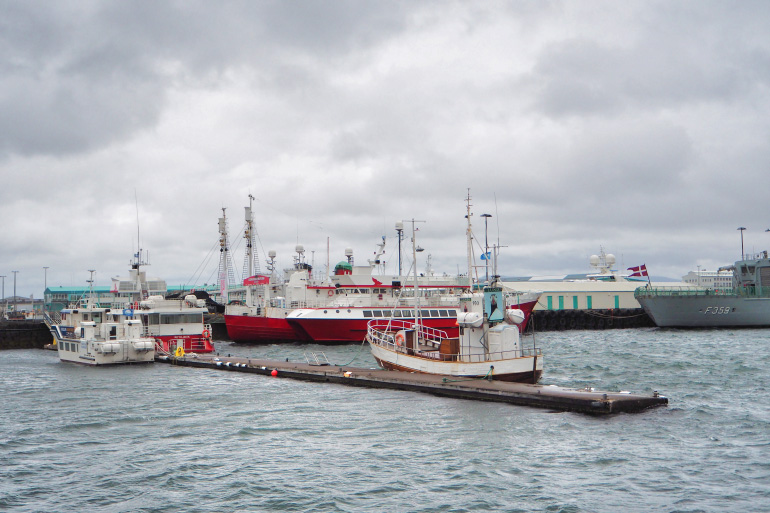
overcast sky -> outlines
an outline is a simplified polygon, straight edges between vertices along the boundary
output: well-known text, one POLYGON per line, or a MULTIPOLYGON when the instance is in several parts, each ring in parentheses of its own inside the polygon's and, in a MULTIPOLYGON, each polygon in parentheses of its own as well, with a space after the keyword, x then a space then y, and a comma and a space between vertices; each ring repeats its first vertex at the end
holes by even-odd
POLYGON ((677 278, 699 266, 711 270, 739 259, 743 225, 745 252, 769 249, 768 180, 770 149, 770 2, 512 1, 506 2, 388 1, 201 1, 61 2, 0 0, 0 215, 0 275, 5 275, 5 296, 12 295, 15 270, 19 295, 41 297, 46 273, 48 286, 84 286, 90 269, 97 269, 97 285, 108 285, 111 276, 125 275, 137 243, 137 210, 141 248, 150 252, 149 274, 165 278, 171 284, 212 282, 216 271, 217 220, 226 206, 238 278, 244 245, 237 242, 249 193, 253 195, 261 262, 269 249, 277 250, 280 267, 289 266, 295 245, 301 243, 319 271, 326 265, 328 239, 332 265, 351 247, 359 264, 370 258, 383 234, 387 239, 385 259, 391 272, 396 265, 395 221, 419 219, 418 242, 438 272, 456 273, 466 268, 464 201, 470 188, 475 234, 484 240, 482 213, 489 213, 488 238, 503 245, 499 271, 508 276, 590 271, 587 259, 602 248, 616 255, 619 269, 645 263, 653 275, 677 278))

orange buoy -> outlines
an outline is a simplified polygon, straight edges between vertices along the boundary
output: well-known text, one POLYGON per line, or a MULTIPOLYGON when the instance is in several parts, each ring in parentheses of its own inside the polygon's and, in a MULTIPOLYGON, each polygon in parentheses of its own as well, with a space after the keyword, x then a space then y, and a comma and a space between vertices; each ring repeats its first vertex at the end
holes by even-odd
POLYGON ((276 377, 278 376, 278 372, 277 369, 273 369, 271 373, 271 376, 276 377))

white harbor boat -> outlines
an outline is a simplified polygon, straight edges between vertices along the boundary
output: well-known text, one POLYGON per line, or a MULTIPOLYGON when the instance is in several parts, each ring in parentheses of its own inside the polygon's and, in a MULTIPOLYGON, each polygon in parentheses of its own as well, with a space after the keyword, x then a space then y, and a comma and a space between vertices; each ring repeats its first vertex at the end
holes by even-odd
MULTIPOLYGON (((46 321, 54 338, 61 361, 92 365, 108 365, 153 362, 155 354, 155 339, 143 336, 143 328, 141 320, 126 317, 121 310, 100 307, 95 299, 92 292, 75 307, 64 309, 60 312, 61 318, 57 323, 49 317, 46 321)), ((89 282, 93 284, 93 271, 92 278, 89 282)))

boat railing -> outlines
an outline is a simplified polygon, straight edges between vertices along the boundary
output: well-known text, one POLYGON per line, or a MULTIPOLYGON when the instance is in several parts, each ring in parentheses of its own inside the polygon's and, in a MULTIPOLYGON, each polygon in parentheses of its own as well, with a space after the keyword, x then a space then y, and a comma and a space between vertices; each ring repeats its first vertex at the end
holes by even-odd
POLYGON ((725 287, 712 289, 711 288, 680 286, 673 286, 651 287, 647 286, 637 288, 634 292, 634 298, 668 297, 672 297, 676 296, 681 297, 719 297, 721 296, 755 298, 770 298, 770 287, 751 287, 739 288, 725 287))
POLYGON ((49 328, 53 325, 57 325, 61 323, 61 313, 57 311, 51 312, 44 312, 44 322, 49 328))
MULTIPOLYGON (((439 351, 440 342, 449 338, 446 332, 423 326, 418 326, 418 336, 422 342, 428 342, 427 347, 421 351, 417 351, 421 357, 436 360, 469 363, 474 363, 513 359, 526 357, 541 356, 542 352, 541 348, 535 347, 520 347, 512 350, 493 352, 487 352, 481 351, 474 353, 446 354, 439 351)), ((398 320, 373 320, 368 323, 367 332, 367 339, 373 344, 382 346, 392 351, 412 354, 416 352, 407 346, 403 340, 398 339, 399 330, 412 330, 416 328, 413 322, 398 320)))

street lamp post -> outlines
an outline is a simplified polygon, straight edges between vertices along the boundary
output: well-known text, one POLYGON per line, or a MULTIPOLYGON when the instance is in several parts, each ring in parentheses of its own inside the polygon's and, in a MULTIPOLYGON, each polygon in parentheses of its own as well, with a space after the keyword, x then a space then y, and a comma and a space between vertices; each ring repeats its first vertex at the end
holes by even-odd
POLYGON ((404 229, 403 226, 403 222, 396 222, 396 228, 398 240, 398 275, 401 276, 402 270, 402 262, 401 243, 403 239, 403 233, 404 229))
POLYGON ((744 255, 744 247, 743 232, 747 229, 744 227, 740 227, 736 229, 741 232, 741 258, 742 260, 745 258, 744 255))
POLYGON ((482 214, 481 217, 483 217, 485 221, 485 251, 484 255, 486 271, 486 283, 489 284, 489 271, 488 273, 489 259, 488 245, 487 226, 488 218, 493 217, 489 214, 482 214))
POLYGON ((16 285, 16 276, 18 272, 19 271, 12 271, 14 275, 14 313, 16 313, 17 309, 17 304, 16 285))
MULTIPOLYGON (((7 275, 1 275, 0 277, 2 280, 2 300, 5 306, 4 284, 4 280, 6 276, 7 275)), ((8 307, 4 306, 3 309, 2 313, 0 313, 0 319, 3 319, 7 308, 8 307)))
POLYGON ((46 300, 47 280, 47 270, 50 266, 45 266, 43 267, 44 271, 44 282, 43 303, 43 311, 46 311, 46 300))

